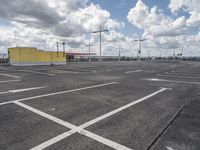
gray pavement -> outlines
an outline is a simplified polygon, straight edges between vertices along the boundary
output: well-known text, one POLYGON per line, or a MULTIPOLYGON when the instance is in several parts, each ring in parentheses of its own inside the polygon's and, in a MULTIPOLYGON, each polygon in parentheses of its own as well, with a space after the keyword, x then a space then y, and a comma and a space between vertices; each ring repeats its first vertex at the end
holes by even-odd
POLYGON ((200 63, 196 62, 190 63, 185 62, 177 63, 121 62, 96 62, 94 63, 72 63, 62 66, 34 66, 22 67, 0 66, 0 149, 5 150, 22 150, 33 149, 38 150, 42 149, 55 150, 108 150, 112 149, 127 150, 125 149, 142 150, 154 149, 163 150, 200 150, 200 120, 199 116, 200 112, 199 94, 200 84, 200 63))

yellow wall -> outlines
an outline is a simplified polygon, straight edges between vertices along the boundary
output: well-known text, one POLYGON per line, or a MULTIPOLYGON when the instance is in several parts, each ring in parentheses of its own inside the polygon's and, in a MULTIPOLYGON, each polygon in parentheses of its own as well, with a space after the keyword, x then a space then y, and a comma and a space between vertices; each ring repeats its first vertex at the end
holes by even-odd
POLYGON ((65 64, 66 62, 66 53, 63 54, 63 52, 53 52, 37 50, 36 48, 17 47, 15 48, 9 48, 8 50, 9 54, 9 58, 11 65, 48 65, 52 63, 53 64, 65 64))

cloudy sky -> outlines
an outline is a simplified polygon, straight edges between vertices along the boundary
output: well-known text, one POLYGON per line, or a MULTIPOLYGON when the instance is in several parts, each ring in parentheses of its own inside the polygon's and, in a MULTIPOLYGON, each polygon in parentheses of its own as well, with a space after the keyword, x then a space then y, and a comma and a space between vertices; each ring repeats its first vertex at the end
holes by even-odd
MULTIPOLYGON (((174 46, 177 54, 183 51, 185 56, 200 56, 200 0, 164 0, 160 1, 156 0, 0 0, 0 52, 6 52, 8 47, 19 46, 27 46, 36 47, 40 49, 56 51, 56 42, 67 42, 67 52, 87 52, 88 50, 86 44, 90 42, 93 44, 92 51, 98 54, 99 50, 99 38, 98 34, 92 34, 91 32, 99 29, 100 25, 101 25, 103 29, 107 29, 110 31, 102 34, 103 42, 103 55, 110 55, 117 56, 119 47, 122 49, 122 55, 127 56, 137 56, 138 44, 134 40, 139 38, 140 36, 147 40, 142 43, 142 55, 145 56, 151 55, 152 56, 169 56, 173 54, 174 46)), ((62 48, 60 44, 60 51, 62 48)))

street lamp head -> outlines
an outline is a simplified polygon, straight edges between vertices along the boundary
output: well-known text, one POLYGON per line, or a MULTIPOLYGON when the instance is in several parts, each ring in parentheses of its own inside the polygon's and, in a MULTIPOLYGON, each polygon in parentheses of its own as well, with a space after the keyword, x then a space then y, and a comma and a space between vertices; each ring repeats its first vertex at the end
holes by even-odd
POLYGON ((103 32, 108 32, 110 31, 106 29, 104 30, 100 30, 103 32))
POLYGON ((141 41, 146 41, 148 39, 141 39, 141 41))

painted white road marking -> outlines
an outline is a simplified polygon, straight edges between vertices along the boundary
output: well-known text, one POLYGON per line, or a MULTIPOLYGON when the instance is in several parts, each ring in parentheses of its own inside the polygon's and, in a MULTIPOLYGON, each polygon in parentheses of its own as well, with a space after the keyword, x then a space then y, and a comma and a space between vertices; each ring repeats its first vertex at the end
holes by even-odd
POLYGON ((66 70, 52 70, 53 73, 67 73, 78 74, 80 72, 66 70))
POLYGON ((19 70, 19 71, 31 73, 45 75, 54 76, 56 74, 52 74, 41 72, 30 70, 19 70))
MULTIPOLYGON (((63 126, 72 130, 73 131, 67 132, 64 135, 68 136, 76 132, 77 132, 83 135, 93 139, 108 146, 118 150, 131 150, 131 149, 117 143, 102 137, 91 132, 85 130, 81 128, 71 124, 67 122, 53 116, 36 109, 20 102, 17 102, 16 100, 15 104, 35 113, 46 118, 63 126)), ((43 149, 48 146, 49 146, 50 143, 46 142, 45 143, 42 147, 42 145, 40 145, 36 147, 31 149, 32 150, 39 150, 43 149)), ((63 135, 62 136, 58 136, 60 137, 56 139, 54 137, 54 141, 55 140, 58 142, 59 139, 62 139, 63 135)), ((51 145, 53 141, 51 139, 51 145)))
POLYGON ((105 138, 91 132, 85 130, 81 130, 83 131, 83 133, 81 132, 79 133, 93 139, 94 140, 99 142, 112 148, 118 150, 133 150, 129 148, 120 144, 105 138))
POLYGON ((194 77, 190 76, 178 75, 168 75, 164 74, 166 75, 157 74, 157 76, 170 77, 176 78, 180 78, 193 79, 200 79, 200 77, 194 77))
POLYGON ((135 71, 130 71, 124 72, 127 74, 140 72, 143 70, 133 70, 135 71))
POLYGON ((186 73, 172 72, 165 72, 165 74, 170 75, 175 75, 188 76, 194 76, 197 77, 195 76, 199 77, 200 75, 200 74, 186 73))
POLYGON ((166 146, 166 149, 168 150, 172 150, 174 149, 168 146, 166 146))
POLYGON ((9 77, 17 79, 20 77, 12 75, 1 73, 0 74, 0 75, 9 77))
POLYGON ((18 82, 22 80, 6 80, 4 81, 0 81, 0 83, 7 83, 14 82, 18 82))
POLYGON ((15 101, 14 103, 20 106, 33 112, 39 115, 49 119, 50 120, 59 124, 70 129, 73 129, 77 127, 73 125, 60 119, 48 114, 36 109, 25 104, 18 101, 15 101))
POLYGON ((67 132, 65 132, 45 142, 35 147, 30 149, 31 150, 42 150, 60 141, 68 137, 77 132, 76 130, 71 130, 67 132))
POLYGON ((93 124, 109 117, 126 109, 130 107, 146 100, 158 94, 167 90, 172 90, 168 88, 161 88, 161 89, 155 92, 144 97, 132 102, 133 103, 130 103, 119 108, 112 111, 97 118, 88 122, 83 124, 84 125, 79 126, 82 128, 85 128, 92 125, 93 124))
POLYGON ((50 96, 63 94, 73 92, 85 90, 90 89, 101 87, 115 84, 119 84, 119 82, 111 82, 109 83, 108 83, 96 85, 86 87, 80 88, 69 90, 58 92, 46 94, 36 96, 24 98, 20 99, 7 102, 1 103, 0 102, 0 106, 3 105, 15 102, 16 101, 20 101, 18 102, 22 101, 25 101, 35 99, 46 97, 50 96))
POLYGON ((165 82, 178 83, 187 84, 191 84, 200 85, 200 82, 193 82, 181 81, 169 80, 161 79, 151 78, 149 79, 142 79, 145 80, 150 81, 161 82, 165 82))
POLYGON ((4 92, 0 92, 0 94, 12 93, 16 93, 28 91, 33 90, 45 88, 48 86, 42 86, 44 87, 39 87, 27 88, 23 89, 11 90, 4 92))
POLYGON ((168 88, 161 88, 161 89, 153 93, 135 101, 131 103, 121 107, 108 113, 90 121, 78 127, 78 132, 76 129, 76 128, 69 131, 61 134, 39 145, 32 149, 30 150, 39 150, 43 149, 60 141, 64 139, 77 132, 83 135, 84 135, 102 143, 118 150, 120 149, 125 150, 127 149, 127 147, 123 147, 117 143, 106 139, 92 133, 85 130, 84 129, 96 123, 113 115, 128 108, 141 102, 146 100, 147 99, 156 95, 167 90, 172 90, 168 88))
POLYGON ((9 102, 4 102, 0 103, 0 106, 10 104, 14 102, 15 101, 7 101, 9 102))
POLYGON ((196 72, 192 71, 186 71, 176 70, 171 71, 174 73, 178 73, 189 74, 199 74, 200 72, 196 71, 198 72, 194 71, 196 72))

